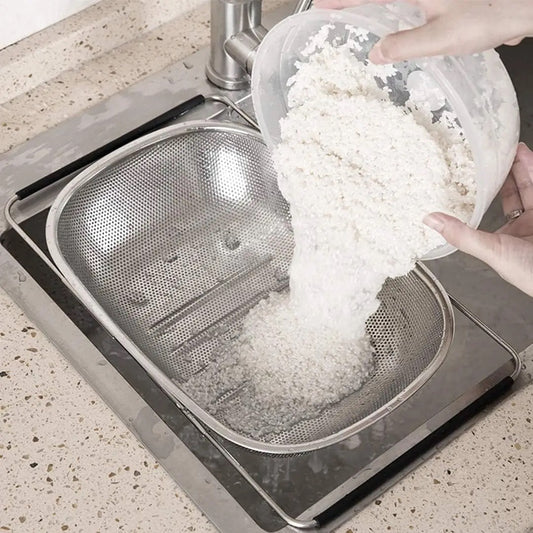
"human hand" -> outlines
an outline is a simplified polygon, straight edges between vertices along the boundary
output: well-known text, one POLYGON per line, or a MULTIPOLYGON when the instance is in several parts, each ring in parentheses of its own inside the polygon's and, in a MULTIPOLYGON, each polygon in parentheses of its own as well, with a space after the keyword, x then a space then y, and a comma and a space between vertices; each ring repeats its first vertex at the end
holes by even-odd
MULTIPOLYGON (((462 55, 480 52, 503 44, 516 45, 525 37, 533 35, 533 1, 529 0, 406 0, 417 5, 425 16, 426 23, 416 28, 395 33, 382 38, 369 53, 369 59, 376 64, 390 63, 412 58, 439 55, 462 55)), ((369 3, 389 4, 393 0, 314 0, 314 6, 318 8, 339 9, 369 3)))
POLYGON ((524 144, 520 142, 512 169, 500 192, 503 211, 507 217, 520 215, 511 219, 494 234, 470 228, 456 218, 440 213, 429 214, 424 219, 424 223, 438 232, 451 244, 464 252, 474 256, 488 264, 504 279, 533 297, 533 152, 524 144))

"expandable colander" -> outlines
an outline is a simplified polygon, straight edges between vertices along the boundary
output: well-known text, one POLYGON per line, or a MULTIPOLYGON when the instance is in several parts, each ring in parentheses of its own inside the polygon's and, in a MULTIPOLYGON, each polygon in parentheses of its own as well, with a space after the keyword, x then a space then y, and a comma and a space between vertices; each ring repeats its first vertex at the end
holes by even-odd
MULTIPOLYGON (((288 206, 279 192, 270 154, 259 134, 248 127, 213 121, 180 123, 139 139, 91 165, 64 188, 52 206, 47 223, 47 241, 52 258, 79 298, 178 404, 213 431, 242 446, 263 452, 286 454, 309 451, 338 442, 385 415, 419 389, 443 361, 453 335, 453 315, 448 298, 433 276, 421 265, 405 277, 387 281, 381 292, 381 307, 367 324, 376 352, 376 371, 360 390, 329 407, 314 419, 301 412, 301 421, 286 431, 256 439, 229 426, 232 415, 220 408, 215 416, 202 408, 197 399, 183 392, 188 378, 216 363, 222 341, 237 332, 247 311, 271 291, 286 290, 293 243, 288 206)), ((226 391, 236 398, 240 391, 226 391)))

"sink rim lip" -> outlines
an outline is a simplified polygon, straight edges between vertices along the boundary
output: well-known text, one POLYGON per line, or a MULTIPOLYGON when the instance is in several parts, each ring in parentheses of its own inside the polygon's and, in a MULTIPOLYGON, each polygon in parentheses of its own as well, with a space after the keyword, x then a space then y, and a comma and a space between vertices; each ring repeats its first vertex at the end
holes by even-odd
POLYGON ((79 279, 64 257, 57 236, 57 226, 63 210, 72 196, 100 172, 120 160, 156 143, 181 135, 193 132, 209 130, 224 131, 251 136, 261 143, 265 144, 261 134, 249 127, 235 123, 209 119, 189 121, 171 125, 141 137, 116 150, 87 167, 74 178, 59 192, 50 209, 46 222, 46 241, 53 261, 65 278, 70 289, 104 326, 124 347, 156 382, 176 403, 181 410, 226 439, 242 447, 259 452, 274 455, 287 455, 314 451, 345 440, 376 422, 401 405, 423 386, 438 369, 445 359, 454 336, 455 320, 451 302, 444 288, 431 272, 422 263, 417 263, 414 272, 430 290, 440 306, 443 314, 443 334, 439 348, 432 360, 422 372, 391 400, 355 423, 325 437, 299 444, 275 444, 251 438, 231 429, 201 407, 177 385, 157 366, 113 320, 104 308, 79 279))

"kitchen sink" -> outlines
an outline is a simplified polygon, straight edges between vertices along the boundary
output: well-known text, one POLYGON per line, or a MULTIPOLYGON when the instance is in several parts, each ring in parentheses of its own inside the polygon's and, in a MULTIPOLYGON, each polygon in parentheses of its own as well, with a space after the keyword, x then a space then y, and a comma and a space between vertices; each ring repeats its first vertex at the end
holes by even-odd
MULTIPOLYGON (((517 352, 531 343, 530 322, 533 315, 533 300, 504 282, 493 271, 475 259, 459 253, 426 264, 452 297, 456 326, 453 340, 444 363, 423 387, 393 412, 342 442, 323 449, 294 456, 273 456, 248 450, 199 429, 131 355, 75 297, 37 252, 46 254, 45 225, 48 209, 59 191, 78 171, 12 205, 12 214, 34 245, 30 245, 4 219, 0 223, 0 285, 59 349, 68 360, 221 531, 294 531, 293 527, 313 527, 318 531, 331 531, 462 431, 476 413, 510 389, 519 369, 517 352)), ((7 153, 0 161, 0 203, 5 207, 16 192, 32 184, 193 96, 212 94, 230 97, 253 116, 250 96, 246 88, 238 91, 223 91, 212 86, 203 75, 208 53, 204 50, 165 70, 146 79, 7 153)), ((177 121, 197 119, 239 122, 243 119, 216 101, 208 101, 196 107, 177 121)), ((485 216, 484 227, 495 228, 502 217, 496 202, 485 216)))

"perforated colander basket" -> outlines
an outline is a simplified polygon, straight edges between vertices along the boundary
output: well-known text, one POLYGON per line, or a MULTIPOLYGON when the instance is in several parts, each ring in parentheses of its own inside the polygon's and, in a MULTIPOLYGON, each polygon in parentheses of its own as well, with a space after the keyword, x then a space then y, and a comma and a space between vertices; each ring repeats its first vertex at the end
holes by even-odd
POLYGON ((186 413, 226 438, 244 447, 269 453, 289 454, 309 451, 338 442, 379 419, 418 390, 441 364, 453 335, 453 315, 448 298, 431 274, 420 265, 407 276, 386 282, 381 294, 381 307, 367 324, 376 352, 375 372, 362 388, 312 418, 302 413, 301 420, 285 431, 256 438, 232 428, 239 391, 224 391, 234 400, 212 414, 202 407, 202 401, 184 392, 189 378, 217 363, 221 344, 237 332, 247 311, 271 291, 287 290, 288 270, 292 254, 293 242, 288 206, 279 192, 269 152, 258 133, 244 126, 208 121, 179 124, 143 137, 95 163, 70 182, 52 205, 47 224, 47 241, 51 255, 75 293, 186 413))

